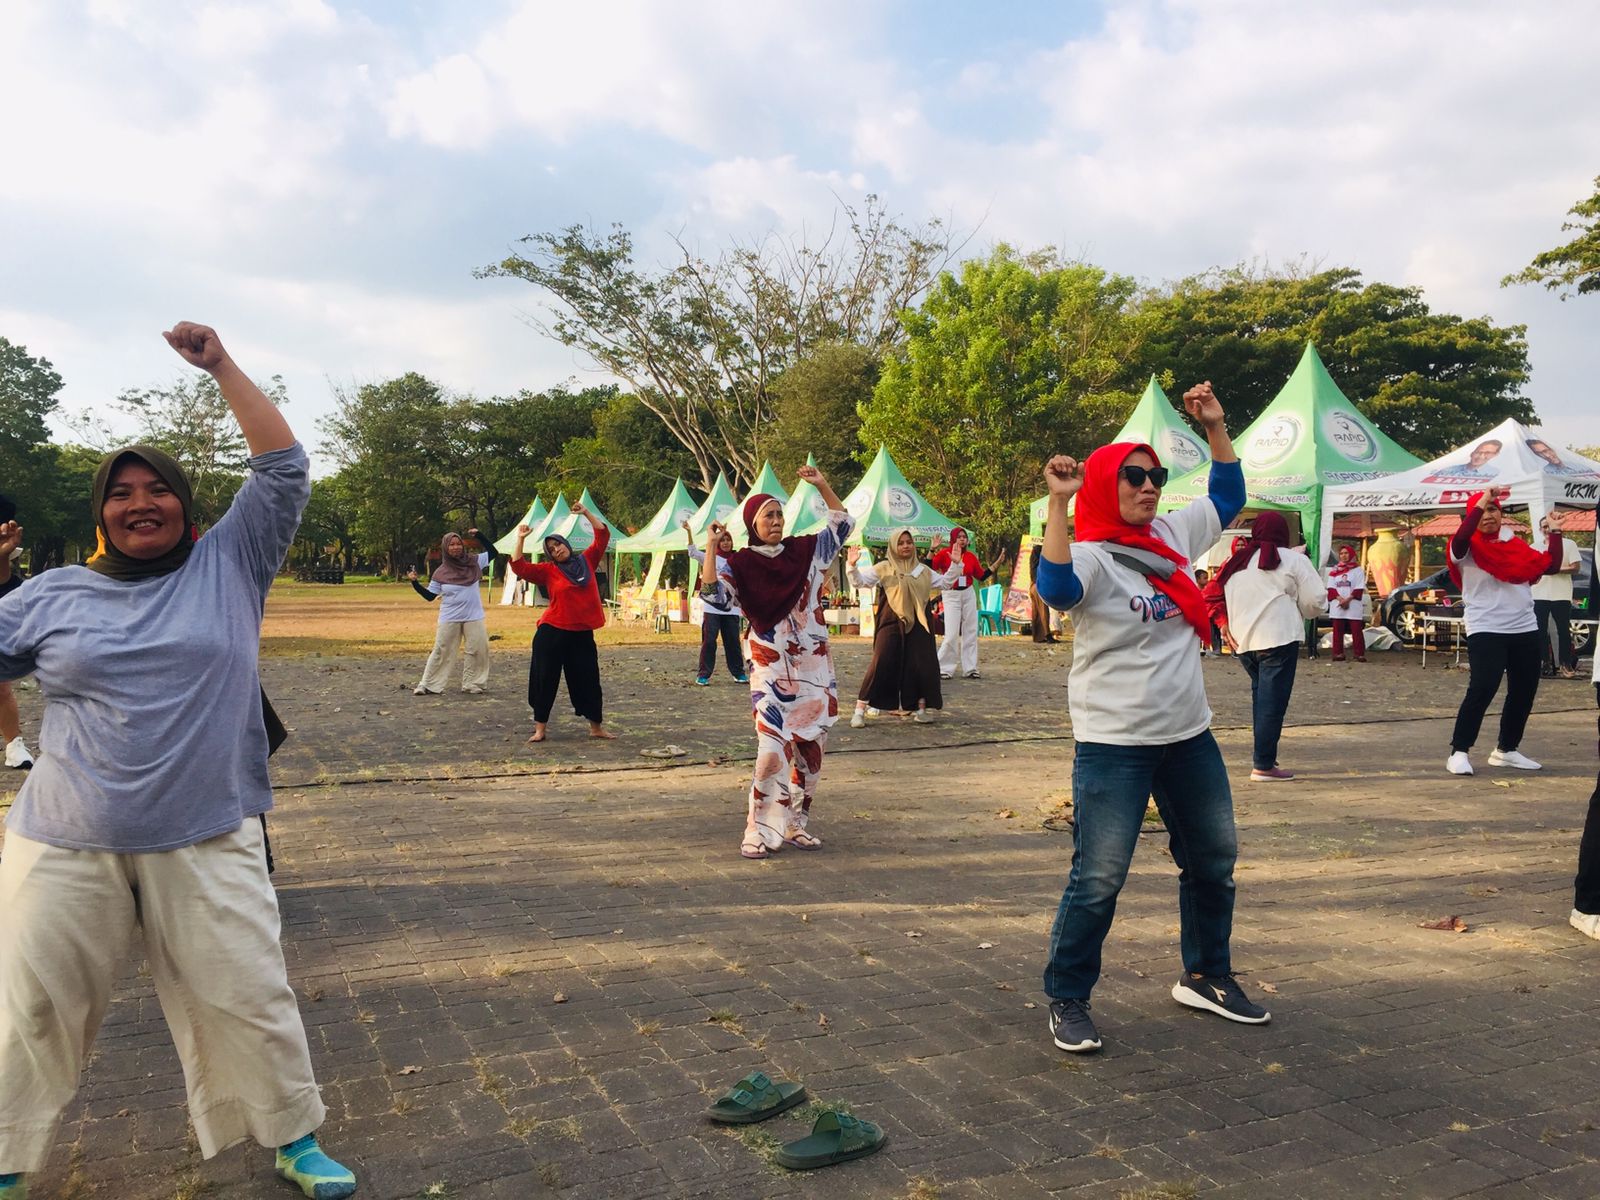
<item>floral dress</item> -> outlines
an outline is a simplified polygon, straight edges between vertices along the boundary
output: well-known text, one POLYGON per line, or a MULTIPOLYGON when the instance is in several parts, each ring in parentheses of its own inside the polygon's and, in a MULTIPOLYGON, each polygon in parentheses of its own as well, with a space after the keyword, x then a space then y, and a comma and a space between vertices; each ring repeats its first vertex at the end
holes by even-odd
POLYGON ((751 698, 758 743, 743 846, 777 852, 786 845, 815 850, 822 842, 806 829, 828 731, 838 717, 837 683, 824 614, 827 571, 853 527, 853 518, 844 511, 830 511, 827 526, 818 532, 810 573, 795 609, 770 631, 750 630, 751 698))

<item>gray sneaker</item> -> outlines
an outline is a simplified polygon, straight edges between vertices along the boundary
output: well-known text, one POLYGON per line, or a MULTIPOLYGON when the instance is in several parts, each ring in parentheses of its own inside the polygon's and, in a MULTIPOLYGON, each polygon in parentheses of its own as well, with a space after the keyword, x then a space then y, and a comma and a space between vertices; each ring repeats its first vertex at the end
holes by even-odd
POLYGON ((1172 989, 1172 997, 1185 1006, 1213 1013, 1231 1021, 1252 1024, 1266 1024, 1272 1018, 1267 1010, 1251 1001, 1231 974, 1220 977, 1196 977, 1186 973, 1172 989))
POLYGON ((1086 1000, 1069 999, 1053 1001, 1050 1006, 1049 1025, 1055 1047, 1063 1050, 1076 1053, 1089 1053, 1101 1049, 1102 1042, 1089 1014, 1090 1005, 1086 1000))

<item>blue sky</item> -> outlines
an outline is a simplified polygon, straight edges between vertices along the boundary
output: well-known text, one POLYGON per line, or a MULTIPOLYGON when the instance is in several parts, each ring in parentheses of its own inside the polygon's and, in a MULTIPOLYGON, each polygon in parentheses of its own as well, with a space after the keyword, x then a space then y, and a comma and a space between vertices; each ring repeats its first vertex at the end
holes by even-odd
POLYGON ((1593 6, 1576 0, 1521 7, 1486 2, 1285 4, 1278 0, 1194 0, 996 5, 820 0, 803 5, 726 0, 495 4, 12 0, 0 8, 0 126, 9 166, 0 176, 0 333, 51 359, 65 379, 64 407, 78 411, 181 372, 157 333, 180 317, 214 323, 249 372, 288 380, 291 418, 311 444, 334 387, 420 369, 455 391, 495 394, 593 376, 588 363, 536 334, 521 318, 538 300, 527 284, 471 278, 525 234, 578 222, 628 225, 645 258, 665 257, 672 232, 712 249, 729 238, 826 225, 836 200, 876 192, 908 219, 940 215, 979 232, 970 247, 1055 245, 1151 283, 1249 259, 1355 265, 1370 279, 1422 286, 1435 308, 1527 325, 1534 372, 1529 390, 1550 434, 1563 443, 1600 443, 1600 409, 1590 397, 1600 304, 1497 283, 1557 240, 1563 215, 1600 173, 1600 86, 1592 69, 1593 6))

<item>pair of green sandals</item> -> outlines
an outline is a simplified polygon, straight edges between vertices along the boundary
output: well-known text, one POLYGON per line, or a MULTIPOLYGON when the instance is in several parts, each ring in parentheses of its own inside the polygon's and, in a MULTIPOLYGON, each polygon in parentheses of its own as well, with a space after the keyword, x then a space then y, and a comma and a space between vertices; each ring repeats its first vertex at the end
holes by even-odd
MULTIPOLYGON (((777 1164, 792 1170, 806 1170, 829 1166, 870 1155, 883 1147, 887 1139, 881 1127, 829 1109, 819 1115, 809 1136, 781 1146, 774 1157, 777 1164)), ((715 1123, 730 1125, 755 1124, 795 1108, 808 1098, 804 1086, 793 1082, 773 1080, 762 1072, 752 1072, 716 1101, 707 1111, 707 1118, 715 1123)))

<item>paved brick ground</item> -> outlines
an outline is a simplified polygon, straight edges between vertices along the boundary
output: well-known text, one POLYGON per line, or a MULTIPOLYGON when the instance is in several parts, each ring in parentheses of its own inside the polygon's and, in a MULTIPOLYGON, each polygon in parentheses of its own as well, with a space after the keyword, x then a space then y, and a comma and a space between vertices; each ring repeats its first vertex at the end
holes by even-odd
MULTIPOLYGON (((1238 785, 1242 852, 1235 960, 1276 1014, 1267 1028, 1238 1027, 1177 1007, 1167 993, 1178 969, 1174 871, 1158 834, 1143 840, 1110 942, 1095 1011, 1108 1045, 1092 1059, 1061 1055, 1047 1039, 1037 973, 1071 842, 1040 827, 1068 792, 1059 664, 1027 646, 988 653, 984 684, 956 687, 946 724, 841 729, 818 804, 825 851, 748 864, 736 856, 747 763, 707 764, 716 753, 747 752, 736 688, 694 689, 643 650, 611 677, 621 742, 598 747, 568 723, 542 752, 520 748, 523 711, 512 694, 413 700, 408 663, 276 662, 267 680, 298 732, 273 821, 286 948, 331 1114, 326 1141, 361 1170, 365 1197, 1321 1197, 1591 1197, 1600 1193, 1600 1076, 1593 1002, 1600 947, 1566 928, 1575 845, 1595 765, 1593 695, 1585 685, 1546 686, 1526 748, 1548 764, 1542 775, 1442 776, 1447 719, 1465 679, 1397 656, 1358 674, 1320 662, 1302 679, 1284 759, 1305 775, 1291 786, 1238 785), (791 1077, 889 1130, 891 1146, 874 1158, 810 1177, 768 1166, 758 1136, 729 1134, 697 1120, 708 1098, 754 1066, 791 1077), (662 770, 636 752, 667 739, 692 748, 687 765, 662 770), (1418 923, 1456 914, 1470 925, 1463 935, 1422 930, 1418 923), (1369 724, 1384 703, 1419 719, 1369 724)), ((33 1195, 284 1197, 262 1152, 238 1147, 202 1165, 187 1130, 180 1074, 148 982, 131 963, 51 1166, 33 1195)), ((1212 663, 1211 687, 1235 780, 1249 763, 1238 672, 1212 663)), ((805 1132, 798 1116, 758 1128, 787 1140, 805 1132)), ((513 678, 518 657, 496 656, 496 685, 513 678)))

